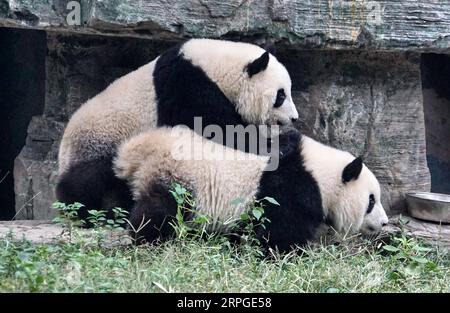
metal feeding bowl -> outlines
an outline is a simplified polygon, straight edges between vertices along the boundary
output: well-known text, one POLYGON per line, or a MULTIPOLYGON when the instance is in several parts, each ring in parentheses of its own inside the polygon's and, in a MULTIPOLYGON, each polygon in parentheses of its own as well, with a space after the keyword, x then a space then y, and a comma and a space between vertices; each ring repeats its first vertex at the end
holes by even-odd
POLYGON ((425 192, 417 192, 413 193, 407 193, 406 196, 408 211, 413 217, 420 219, 437 222, 446 223, 450 223, 450 195, 444 194, 425 192))

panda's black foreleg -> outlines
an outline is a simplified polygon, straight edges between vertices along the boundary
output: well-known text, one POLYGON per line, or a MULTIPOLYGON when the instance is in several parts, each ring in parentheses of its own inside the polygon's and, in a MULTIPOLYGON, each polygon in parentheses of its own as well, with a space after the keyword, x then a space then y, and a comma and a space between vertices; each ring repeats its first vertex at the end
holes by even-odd
POLYGON ((112 167, 111 159, 101 159, 77 163, 72 165, 69 169, 60 176, 56 186, 56 194, 57 200, 66 204, 66 205, 78 202, 85 205, 78 210, 78 217, 85 221, 85 227, 91 227, 92 225, 88 220, 89 215, 88 211, 93 209, 98 210, 107 210, 107 218, 111 218, 113 214, 111 209, 117 206, 129 211, 132 205, 131 194, 127 185, 115 176, 112 167), (104 208, 104 198, 106 193, 114 195, 114 204, 104 208))
POLYGON ((158 241, 162 241, 172 237, 175 232, 172 223, 174 222, 177 211, 177 204, 175 200, 168 190, 168 187, 162 184, 154 184, 148 187, 147 193, 137 200, 130 214, 130 222, 132 226, 130 233, 131 237, 135 239, 136 244, 150 243, 154 243, 158 241))

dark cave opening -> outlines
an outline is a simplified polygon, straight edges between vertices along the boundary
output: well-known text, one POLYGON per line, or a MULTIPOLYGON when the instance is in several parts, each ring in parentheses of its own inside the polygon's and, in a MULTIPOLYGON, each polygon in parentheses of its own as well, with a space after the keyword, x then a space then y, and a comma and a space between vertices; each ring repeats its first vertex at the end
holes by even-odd
POLYGON ((427 152, 427 160, 431 175, 432 190, 433 192, 450 194, 450 85, 449 81, 450 77, 450 55, 429 53, 431 54, 423 54, 421 64, 423 101, 424 105, 427 152))
POLYGON ((25 30, 0 28, 0 138, 0 145, 2 152, 0 156, 0 220, 8 220, 14 217, 15 211, 15 198, 13 172, 14 160, 24 146, 27 133, 28 125, 33 115, 42 114, 45 98, 45 74, 46 36, 45 31, 25 30))

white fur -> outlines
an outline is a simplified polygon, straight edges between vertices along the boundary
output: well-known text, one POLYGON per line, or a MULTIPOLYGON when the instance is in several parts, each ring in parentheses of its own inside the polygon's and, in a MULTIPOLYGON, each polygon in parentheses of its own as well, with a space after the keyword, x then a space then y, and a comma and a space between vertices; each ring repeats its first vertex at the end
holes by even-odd
POLYGON ((355 233, 361 230, 362 232, 367 234, 379 232, 383 225, 388 222, 388 218, 382 206, 380 198, 381 195, 379 183, 373 173, 364 165, 362 170, 358 178, 344 184, 342 181, 342 174, 345 167, 356 158, 349 153, 324 145, 306 136, 302 136, 302 155, 304 159, 306 169, 310 171, 317 182, 321 191, 324 210, 327 215, 331 213, 333 220, 333 226, 338 232, 345 233, 355 233), (371 213, 365 214, 368 207, 370 194, 373 194, 375 198, 375 205, 371 213))
POLYGON ((116 144, 136 134, 156 125, 156 101, 152 78, 153 69, 157 59, 120 78, 115 81, 99 94, 82 105, 72 116, 64 132, 59 151, 59 173, 63 173, 70 164, 82 160, 87 161, 111 152, 116 144))
POLYGON ((245 68, 248 64, 257 59, 266 51, 255 45, 240 42, 222 41, 207 39, 197 39, 189 41, 182 47, 181 51, 186 59, 203 69, 206 73, 219 87, 230 101, 236 104, 238 113, 248 122, 252 124, 275 124, 279 122, 286 125, 290 124, 292 119, 298 119, 298 114, 291 95, 291 80, 286 68, 270 53, 268 67, 263 71, 249 78, 245 68), (274 108, 277 92, 281 88, 285 90, 286 100, 280 107, 274 108))
MULTIPOLYGON (((128 181, 136 199, 147 192, 148 186, 155 182, 163 182, 167 184, 175 180, 194 191, 194 195, 200 212, 214 217, 218 220, 224 221, 230 218, 238 218, 247 204, 251 201, 258 191, 258 186, 262 173, 268 162, 268 157, 255 156, 250 160, 245 158, 245 153, 224 147, 203 138, 188 129, 178 127, 174 134, 170 128, 162 128, 146 132, 130 139, 121 146, 113 167, 117 176, 128 181), (204 154, 204 159, 177 160, 173 158, 175 149, 180 144, 189 147, 186 151, 192 148, 204 154), (212 157, 213 151, 225 151, 226 161, 212 157), (240 206, 231 205, 232 201, 239 198, 244 200, 240 206)), ((375 233, 379 231, 384 223, 387 223, 387 217, 380 202, 380 187, 375 177, 365 165, 358 179, 345 184, 341 182, 342 171, 354 158, 351 154, 321 144, 306 136, 302 136, 301 149, 306 169, 311 172, 320 187, 325 213, 332 213, 336 230, 342 233, 362 231, 370 234, 369 226, 373 227, 375 233), (371 193, 375 195, 376 204, 371 214, 365 215, 371 193)))
POLYGON ((114 163, 114 169, 117 176, 128 181, 132 187, 133 194, 136 200, 141 195, 145 194, 149 185, 155 182, 162 182, 167 184, 176 181, 195 192, 197 209, 204 214, 216 218, 212 223, 213 227, 220 224, 215 221, 224 222, 231 219, 237 219, 257 193, 259 180, 268 161, 268 157, 254 155, 249 159, 245 153, 217 144, 198 135, 194 132, 184 127, 176 127, 174 132, 169 128, 160 128, 146 132, 132 138, 121 146, 117 157, 114 163), (181 143, 186 148, 193 148, 204 155, 202 160, 178 160, 173 158, 173 152, 181 143), (237 199, 242 199, 241 204, 231 205, 237 199), (225 157, 225 160, 217 161, 218 156, 225 157))
MULTIPOLYGON (((81 161, 86 161, 110 154, 116 145, 133 135, 157 125, 157 107, 153 79, 153 71, 157 58, 155 60, 116 80, 102 92, 82 105, 71 118, 67 126, 62 139, 59 152, 59 174, 63 173, 68 169, 69 165, 81 161)), ((291 118, 297 118, 298 114, 292 101, 291 94, 291 81, 286 69, 271 54, 268 68, 250 79, 244 69, 248 63, 261 56, 264 50, 254 45, 243 43, 204 39, 193 39, 186 42, 182 47, 182 52, 187 59, 204 69, 206 73, 219 87, 230 100, 237 104, 237 110, 247 122, 255 124, 275 124, 278 120, 284 124, 289 124, 291 118), (272 108, 278 88, 284 88, 287 96, 285 103, 280 108, 272 108)))

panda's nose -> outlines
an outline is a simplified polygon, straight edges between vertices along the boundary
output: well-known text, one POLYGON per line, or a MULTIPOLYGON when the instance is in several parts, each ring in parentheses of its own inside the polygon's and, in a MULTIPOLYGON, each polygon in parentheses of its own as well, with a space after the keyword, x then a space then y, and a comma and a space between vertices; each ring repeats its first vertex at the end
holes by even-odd
POLYGON ((389 225, 388 224, 388 222, 382 222, 382 227, 389 225))
POLYGON ((292 123, 295 123, 298 119, 299 118, 291 118, 292 123))

